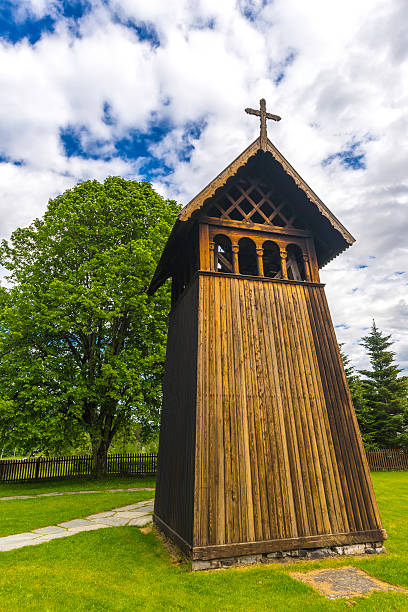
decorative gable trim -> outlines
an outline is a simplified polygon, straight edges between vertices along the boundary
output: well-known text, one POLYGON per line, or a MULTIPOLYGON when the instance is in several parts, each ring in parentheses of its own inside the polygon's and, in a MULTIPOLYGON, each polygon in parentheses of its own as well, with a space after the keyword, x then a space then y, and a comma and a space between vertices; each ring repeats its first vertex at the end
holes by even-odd
MULTIPOLYGON (((215 178, 180 211, 178 219, 183 222, 189 220, 193 213, 199 210, 203 207, 205 201, 213 195, 221 187, 225 184, 230 177, 235 175, 242 166, 254 155, 261 149, 260 137, 258 138, 215 178)), ((350 245, 356 242, 354 238, 300 176, 268 138, 266 152, 270 153, 283 169, 293 180, 298 187, 303 191, 310 202, 316 206, 321 214, 326 217, 334 229, 340 233, 346 242, 350 245)))
POLYGON ((271 153, 274 158, 282 167, 285 172, 293 179, 296 184, 305 194, 309 201, 316 205, 322 215, 326 217, 333 227, 335 229, 340 233, 349 245, 354 243, 355 239, 313 191, 274 145, 268 139, 267 148, 267 152, 271 153))
POLYGON ((201 209, 205 201, 213 195, 218 188, 223 186, 230 177, 236 174, 239 169, 254 155, 260 150, 259 137, 230 164, 198 194, 181 210, 178 217, 180 221, 187 221, 195 211, 201 209))

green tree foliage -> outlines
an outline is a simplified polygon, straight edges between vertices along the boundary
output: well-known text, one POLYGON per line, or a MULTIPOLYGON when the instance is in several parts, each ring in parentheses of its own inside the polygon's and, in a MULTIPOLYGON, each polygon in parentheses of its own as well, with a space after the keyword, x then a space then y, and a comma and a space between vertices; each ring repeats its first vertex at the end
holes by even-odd
POLYGON ((179 208, 175 201, 164 201, 147 182, 140 183, 110 176, 102 185, 96 181, 85 182, 50 201, 44 218, 35 220, 29 227, 15 230, 9 242, 3 241, 0 253, 0 262, 9 272, 10 289, 2 303, 0 329, 0 373, 5 384, 1 392, 3 401, 13 404, 14 422, 21 438, 30 446, 57 452, 76 446, 81 437, 90 436, 94 455, 94 474, 104 474, 108 448, 115 434, 136 420, 145 438, 157 427, 161 397, 161 382, 169 305, 169 291, 165 286, 152 297, 147 297, 146 290, 179 208))
POLYGON ((133 422, 129 422, 117 432, 112 441, 111 448, 111 452, 115 454, 124 454, 141 453, 145 452, 150 453, 158 453, 159 432, 155 435, 151 435, 147 441, 143 434, 142 429, 135 419, 133 422))
POLYGON ((394 362, 394 353, 388 349, 393 345, 390 335, 385 335, 378 329, 374 321, 370 331, 362 340, 362 344, 366 349, 370 358, 371 370, 360 370, 362 391, 366 407, 367 426, 370 430, 370 443, 372 447, 381 448, 408 447, 407 410, 408 377, 398 375, 402 372, 394 362))

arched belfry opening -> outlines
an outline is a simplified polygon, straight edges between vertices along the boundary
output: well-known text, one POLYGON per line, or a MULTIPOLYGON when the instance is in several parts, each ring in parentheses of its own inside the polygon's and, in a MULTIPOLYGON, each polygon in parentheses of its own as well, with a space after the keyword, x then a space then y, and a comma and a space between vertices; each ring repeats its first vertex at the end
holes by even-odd
POLYGON ((266 136, 266 119, 279 120, 278 116, 267 113, 263 99, 259 110, 245 109, 260 118, 260 136, 180 211, 148 290, 153 293, 169 278, 172 284, 172 304, 169 320, 154 518, 155 524, 191 558, 194 567, 221 567, 225 558, 241 559, 253 554, 258 561, 272 553, 321 548, 332 553, 353 551, 353 546, 382 542, 387 536, 382 526, 368 467, 319 270, 355 242, 353 238, 266 136))
POLYGON ((265 277, 272 278, 282 278, 282 272, 280 251, 279 247, 276 242, 270 240, 266 240, 262 245, 263 251, 263 268, 265 277))
POLYGON ((294 244, 290 244, 286 247, 287 259, 287 269, 288 279, 297 281, 306 280, 306 276, 302 249, 298 245, 294 244))
POLYGON ((231 241, 226 235, 219 234, 214 237, 214 269, 218 272, 233 272, 232 263, 232 248, 231 241))
POLYGON ((243 275, 258 275, 258 270, 256 246, 252 238, 244 237, 240 239, 238 244, 239 248, 238 256, 239 266, 239 273, 243 275))

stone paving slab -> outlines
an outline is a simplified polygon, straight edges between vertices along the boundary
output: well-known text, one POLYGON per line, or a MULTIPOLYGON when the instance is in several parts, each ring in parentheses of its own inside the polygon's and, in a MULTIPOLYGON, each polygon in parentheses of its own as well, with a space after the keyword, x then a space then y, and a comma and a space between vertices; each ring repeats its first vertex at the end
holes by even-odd
POLYGON ((32 531, 3 537, 0 537, 0 552, 4 552, 20 548, 39 544, 51 541, 55 539, 71 536, 81 532, 91 531, 118 526, 130 525, 140 527, 144 526, 152 521, 152 500, 147 500, 131 505, 131 510, 126 506, 110 511, 91 515, 85 519, 75 519, 63 522, 57 525, 40 528, 32 531))
POLYGON ((107 528, 111 527, 108 525, 94 524, 90 524, 87 526, 77 527, 73 527, 68 529, 68 535, 73 535, 71 534, 89 531, 98 530, 102 528, 107 528))
POLYGON ((16 495, 12 496, 4 497, 0 498, 0 501, 5 501, 19 499, 29 499, 34 497, 36 496, 30 495, 16 495))
POLYGON ((289 575, 295 579, 301 581, 317 590, 328 599, 348 598, 370 594, 373 591, 388 591, 393 590, 408 593, 408 590, 389 584, 371 576, 362 570, 358 568, 350 566, 340 568, 319 570, 314 570, 307 572, 294 572, 289 575))
POLYGON ((130 526, 137 526, 141 527, 146 525, 151 522, 152 522, 152 517, 153 516, 149 515, 147 516, 138 518, 130 520, 129 523, 130 526))
POLYGON ((61 533, 65 530, 61 527, 55 526, 51 526, 42 528, 34 530, 33 529, 33 533, 41 535, 48 535, 57 533, 61 533))
POLYGON ((137 518, 145 515, 148 513, 145 511, 124 511, 122 512, 118 512, 117 515, 118 518, 126 518, 130 519, 133 518, 137 518))
POLYGON ((104 519, 93 519, 89 522, 100 524, 112 526, 124 526, 128 524, 129 520, 129 518, 121 518, 117 516, 112 516, 114 517, 108 517, 104 519))
POLYGON ((28 546, 34 545, 42 542, 38 541, 41 539, 29 539, 25 540, 22 540, 14 543, 12 542, 5 544, 0 543, 0 552, 5 552, 16 549, 28 546))
POLYGON ((71 535, 68 530, 64 530, 64 532, 50 534, 42 536, 34 543, 42 544, 41 543, 50 541, 56 539, 68 537, 70 535, 71 535))
POLYGON ((85 526, 89 526, 90 524, 89 520, 83 519, 74 519, 69 521, 60 523, 58 525, 67 529, 85 526))
POLYGON ((25 532, 20 534, 5 536, 1 538, 1 543, 6 543, 10 541, 15 541, 29 539, 33 539, 38 538, 41 536, 38 534, 36 534, 32 532, 25 532))
POLYGON ((49 493, 44 493, 38 494, 38 497, 45 497, 58 496, 64 494, 60 492, 47 492, 49 493))
POLYGON ((113 511, 114 512, 120 512, 133 510, 138 509, 142 507, 140 503, 136 503, 134 504, 133 504, 118 508, 114 508, 113 511))

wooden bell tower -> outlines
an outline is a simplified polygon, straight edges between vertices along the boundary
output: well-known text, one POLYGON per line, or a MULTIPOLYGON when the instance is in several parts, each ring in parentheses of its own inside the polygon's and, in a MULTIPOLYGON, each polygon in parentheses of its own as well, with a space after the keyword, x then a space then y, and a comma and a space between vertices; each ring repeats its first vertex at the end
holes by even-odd
POLYGON ((266 137, 266 119, 280 119, 266 112, 263 99, 260 111, 245 109, 261 118, 261 135, 181 211, 165 248, 149 289, 152 294, 169 276, 172 280, 172 308, 170 312, 154 521, 193 561, 384 541, 386 535, 381 522, 364 451, 324 291, 319 279, 319 269, 351 245, 354 239, 266 137))

